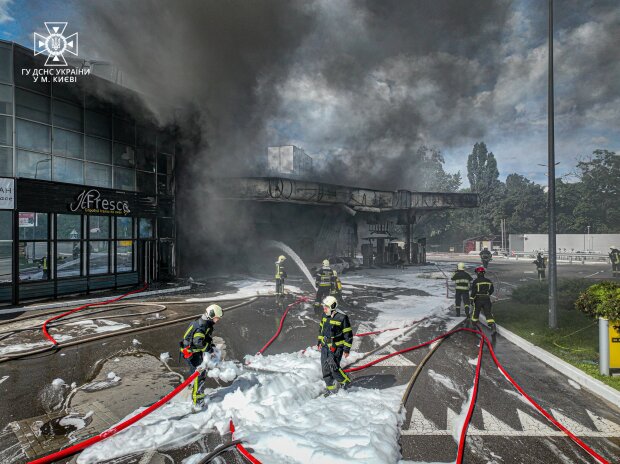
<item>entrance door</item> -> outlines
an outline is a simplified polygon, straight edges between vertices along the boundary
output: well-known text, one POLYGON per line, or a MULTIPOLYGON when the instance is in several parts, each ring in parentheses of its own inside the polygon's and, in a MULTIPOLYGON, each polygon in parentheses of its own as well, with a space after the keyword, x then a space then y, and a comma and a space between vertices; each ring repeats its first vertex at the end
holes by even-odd
POLYGON ((140 282, 145 282, 149 284, 157 279, 156 240, 139 240, 138 270, 139 274, 140 282))

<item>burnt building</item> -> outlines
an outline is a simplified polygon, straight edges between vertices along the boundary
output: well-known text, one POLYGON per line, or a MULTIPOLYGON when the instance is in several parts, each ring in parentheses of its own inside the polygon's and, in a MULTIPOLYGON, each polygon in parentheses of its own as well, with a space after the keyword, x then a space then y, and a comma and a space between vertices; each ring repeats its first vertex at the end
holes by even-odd
POLYGON ((159 127, 137 95, 125 88, 91 74, 86 62, 63 68, 75 78, 53 79, 45 65, 45 57, 37 56, 31 50, 10 42, 0 41, 0 303, 15 304, 21 301, 137 285, 142 282, 165 279, 176 275, 174 166, 177 149, 175 129, 159 127))

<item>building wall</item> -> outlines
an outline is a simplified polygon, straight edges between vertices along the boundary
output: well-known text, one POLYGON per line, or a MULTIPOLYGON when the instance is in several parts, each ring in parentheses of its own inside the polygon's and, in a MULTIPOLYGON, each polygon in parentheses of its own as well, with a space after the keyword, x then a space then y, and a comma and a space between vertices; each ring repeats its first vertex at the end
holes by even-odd
MULTIPOLYGON (((569 251, 589 251, 603 253, 609 252, 609 246, 620 246, 620 234, 558 234, 556 237, 557 248, 569 251)), ((548 249, 548 234, 509 234, 509 247, 511 251, 523 251, 527 252, 548 249)))

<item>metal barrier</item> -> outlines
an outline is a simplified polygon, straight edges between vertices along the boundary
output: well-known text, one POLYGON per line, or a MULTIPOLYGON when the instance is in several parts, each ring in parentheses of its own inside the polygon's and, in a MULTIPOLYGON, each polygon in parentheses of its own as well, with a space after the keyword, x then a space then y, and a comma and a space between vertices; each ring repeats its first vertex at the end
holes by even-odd
MULTIPOLYGON (((573 252, 569 253, 557 252, 556 255, 558 261, 569 262, 578 262, 585 263, 586 261, 593 262, 608 262, 609 258, 608 254, 598 253, 577 253, 573 252)), ((537 252, 511 252, 509 256, 517 259, 515 260, 524 259, 528 259, 535 260, 536 258, 537 252)), ((548 253, 544 252, 542 256, 548 257, 548 253)))

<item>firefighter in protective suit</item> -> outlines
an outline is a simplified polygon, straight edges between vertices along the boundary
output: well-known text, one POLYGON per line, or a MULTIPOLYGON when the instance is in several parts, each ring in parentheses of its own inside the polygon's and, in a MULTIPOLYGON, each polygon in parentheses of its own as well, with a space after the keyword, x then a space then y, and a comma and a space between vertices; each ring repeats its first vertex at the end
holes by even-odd
POLYGON ((336 393, 340 387, 346 388, 351 381, 347 375, 340 367, 340 363, 343 356, 347 358, 351 349, 353 340, 353 334, 350 322, 348 316, 337 309, 338 304, 336 298, 332 296, 328 296, 322 301, 324 315, 320 323, 320 328, 318 338, 318 348, 321 352, 321 362, 323 378, 326 384, 327 395, 336 393))
POLYGON ((468 320, 470 317, 470 297, 469 292, 472 279, 471 275, 465 271, 465 264, 461 262, 457 264, 457 270, 452 277, 451 280, 455 282, 455 302, 456 316, 460 317, 461 302, 463 303, 465 311, 466 317, 468 320))
POLYGON ((275 263, 276 267, 275 277, 276 287, 276 296, 280 297, 284 295, 284 280, 288 277, 286 272, 284 269, 283 263, 286 258, 284 255, 280 255, 275 263))
POLYGON ((492 253, 486 247, 480 252, 480 256, 483 267, 488 267, 489 263, 492 259, 492 253))
POLYGON ((620 277, 620 250, 614 246, 610 246, 610 251, 609 256, 612 266, 612 273, 613 277, 620 277))
MULTIPOLYGON (((189 375, 193 374, 202 363, 206 352, 209 357, 213 351, 213 341, 212 337, 214 326, 220 319, 223 315, 222 309, 219 305, 213 304, 206 308, 205 313, 199 318, 191 323, 186 331, 180 344, 180 351, 189 366, 189 375)), ((206 378, 206 372, 203 371, 194 381, 192 389, 192 397, 194 405, 200 404, 204 398, 203 385, 206 378)))
POLYGON ((472 322, 477 323, 479 319, 480 312, 483 311, 487 322, 494 333, 496 332, 496 326, 494 317, 492 311, 491 295, 494 293, 494 288, 493 284, 489 279, 485 277, 485 267, 477 267, 475 270, 477 276, 471 284, 471 299, 474 305, 474 309, 471 320, 472 322))
POLYGON ((315 275, 315 280, 317 291, 314 306, 316 310, 320 309, 322 300, 331 294, 336 288, 336 283, 337 275, 336 271, 331 269, 328 258, 322 261, 322 267, 315 275))
POLYGON ((531 263, 535 264, 537 269, 539 281, 541 281, 545 279, 546 260, 542 253, 543 252, 538 252, 537 255, 536 259, 531 263))

